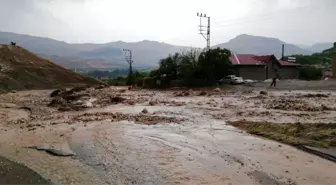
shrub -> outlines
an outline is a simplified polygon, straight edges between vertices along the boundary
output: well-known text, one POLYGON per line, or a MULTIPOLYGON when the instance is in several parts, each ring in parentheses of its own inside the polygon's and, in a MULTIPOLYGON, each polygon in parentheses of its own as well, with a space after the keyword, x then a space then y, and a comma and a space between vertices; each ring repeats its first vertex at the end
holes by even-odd
POLYGON ((322 78, 323 74, 322 69, 311 66, 306 66, 308 67, 302 67, 300 70, 300 79, 305 80, 318 80, 322 78))

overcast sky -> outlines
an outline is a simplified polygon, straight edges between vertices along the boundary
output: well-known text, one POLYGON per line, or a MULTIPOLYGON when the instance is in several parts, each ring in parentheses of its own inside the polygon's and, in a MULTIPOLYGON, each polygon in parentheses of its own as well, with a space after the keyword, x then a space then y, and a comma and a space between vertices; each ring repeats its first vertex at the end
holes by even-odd
POLYGON ((206 0, 87 0, 0 0, 0 31, 7 31, 57 39, 73 43, 81 43, 86 42, 101 43, 121 40, 126 41, 156 40, 178 45, 203 47, 206 41, 198 33, 199 18, 195 16, 197 12, 207 13, 211 18, 211 45, 225 42, 242 33, 264 36, 275 37, 289 43, 302 44, 311 44, 319 42, 336 42, 336 0, 206 0))

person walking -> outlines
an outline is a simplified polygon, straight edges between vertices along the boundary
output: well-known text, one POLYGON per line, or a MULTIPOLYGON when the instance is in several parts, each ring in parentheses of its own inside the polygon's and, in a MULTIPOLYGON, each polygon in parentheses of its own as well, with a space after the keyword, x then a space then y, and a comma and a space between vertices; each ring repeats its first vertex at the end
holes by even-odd
POLYGON ((274 87, 272 86, 276 87, 276 81, 279 77, 277 72, 276 72, 274 77, 272 79, 271 87, 274 87))

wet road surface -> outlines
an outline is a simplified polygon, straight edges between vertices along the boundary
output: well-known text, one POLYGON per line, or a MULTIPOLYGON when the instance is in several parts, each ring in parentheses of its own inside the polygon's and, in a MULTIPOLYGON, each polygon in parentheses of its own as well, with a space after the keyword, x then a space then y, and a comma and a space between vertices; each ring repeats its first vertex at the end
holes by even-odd
POLYGON ((248 135, 232 127, 226 125, 224 121, 213 120, 199 116, 195 112, 192 122, 187 122, 181 125, 175 124, 164 124, 151 126, 139 125, 125 121, 117 123, 103 122, 93 123, 84 128, 76 130, 72 137, 70 146, 77 155, 78 159, 84 163, 94 167, 99 173, 101 178, 108 184, 238 184, 303 184, 312 183, 333 184, 335 177, 333 172, 336 168, 335 164, 298 150, 292 147, 248 135), (323 170, 327 172, 321 174, 323 170))
MULTIPOLYGON (((194 97, 172 98, 162 92, 148 97, 162 99, 173 99, 173 101, 183 101, 188 102, 181 106, 162 105, 149 106, 148 102, 131 105, 120 104, 102 107, 92 108, 82 112, 56 113, 50 117, 38 120, 40 125, 33 130, 28 126, 33 123, 28 122, 27 128, 16 122, 12 125, 0 125, 0 155, 10 159, 24 164, 46 179, 50 179, 55 184, 260 184, 264 185, 273 184, 287 185, 292 184, 336 184, 336 164, 286 145, 247 134, 226 124, 225 120, 232 118, 252 118, 266 120, 270 117, 275 120, 278 116, 270 115, 264 117, 257 114, 249 115, 233 114, 247 107, 254 111, 265 111, 262 106, 256 105, 260 100, 248 102, 238 97, 233 96, 213 97, 194 97), (160 116, 183 118, 186 120, 178 124, 161 122, 156 125, 147 125, 137 124, 133 121, 113 121, 109 118, 89 119, 87 121, 70 119, 72 115, 87 113, 106 112, 118 112, 126 114, 139 114, 144 108, 148 109, 148 115, 153 114, 160 116), (47 145, 63 151, 75 152, 75 157, 56 157, 40 151, 24 148, 28 146, 40 146, 47 145), (222 113, 226 116, 220 119, 213 117, 214 113, 222 113)), ((4 116, 6 120, 26 118, 30 116, 26 111, 6 108, 9 112, 4 116)), ((282 115, 285 119, 294 120, 299 119, 300 115, 291 114, 287 116, 282 115)), ((303 119, 316 119, 309 115, 303 119)), ((334 112, 330 112, 329 117, 333 119, 334 112)), ((272 111, 278 114, 283 112, 272 111)), ((316 120, 323 119, 319 116, 316 120)), ((36 120, 31 121, 36 124, 36 120)))

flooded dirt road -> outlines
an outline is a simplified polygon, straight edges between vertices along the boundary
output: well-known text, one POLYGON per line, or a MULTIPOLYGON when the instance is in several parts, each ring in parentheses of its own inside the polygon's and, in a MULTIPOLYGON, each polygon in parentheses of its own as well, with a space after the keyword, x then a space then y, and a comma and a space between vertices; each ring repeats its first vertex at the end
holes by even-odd
MULTIPOLYGON (((309 123, 334 120, 336 116, 331 106, 335 100, 332 92, 322 92, 328 96, 323 97, 310 95, 309 103, 303 100, 296 104, 298 110, 291 111, 281 110, 286 102, 273 102, 279 99, 299 99, 294 97, 303 97, 302 92, 270 92, 265 96, 260 96, 258 91, 253 91, 236 93, 214 90, 207 91, 207 95, 199 96, 200 92, 189 91, 189 95, 181 96, 175 92, 159 92, 139 90, 122 92, 118 89, 107 88, 94 95, 98 102, 104 96, 121 95, 127 99, 117 104, 98 104, 93 107, 78 111, 61 112, 45 106, 51 100, 46 96, 41 100, 42 94, 51 92, 37 91, 3 95, 3 103, 30 106, 29 101, 39 102, 40 108, 32 108, 32 112, 17 112, 19 116, 4 116, 5 121, 0 125, 0 155, 10 159, 24 164, 55 184, 263 184, 334 184, 336 180, 335 172, 336 164, 286 145, 252 136, 226 124, 227 120, 267 120, 271 122, 283 122, 308 121, 309 123), (64 157, 54 156, 42 151, 25 148, 29 146, 43 146, 41 145, 76 154, 72 157, 64 157), (304 108, 298 104, 304 104, 313 107, 322 107, 321 103, 330 110, 299 110, 304 108), (31 100, 12 101, 12 96, 28 96, 31 100), (324 111, 327 116, 308 116, 324 111), (278 105, 271 109, 266 107, 272 103, 278 105), (147 109, 146 113, 142 113, 143 109, 147 109)), ((12 114, 18 107, 5 108, 10 109, 12 114)))

